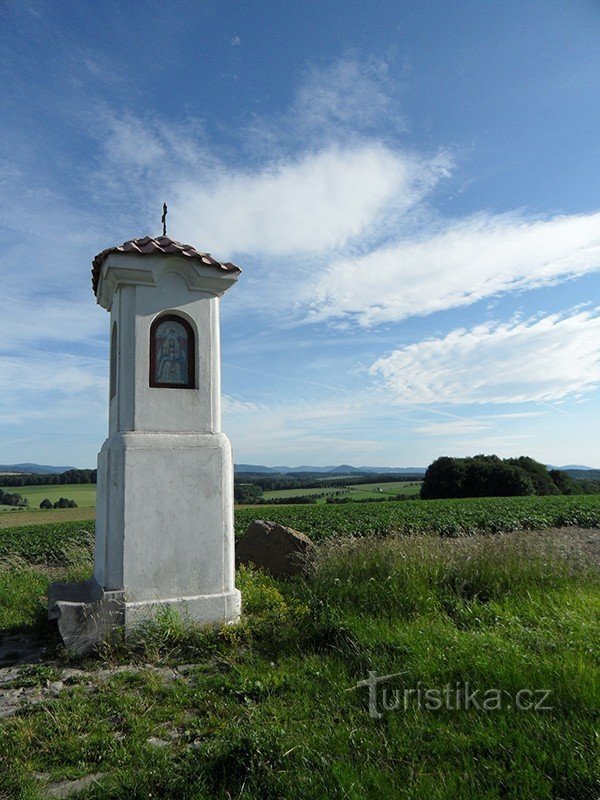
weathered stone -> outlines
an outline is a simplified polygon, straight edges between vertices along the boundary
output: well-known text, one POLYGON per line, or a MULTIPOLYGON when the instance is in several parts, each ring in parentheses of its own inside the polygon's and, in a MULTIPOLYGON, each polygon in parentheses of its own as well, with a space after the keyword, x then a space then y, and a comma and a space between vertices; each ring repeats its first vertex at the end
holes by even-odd
POLYGON ((253 563, 256 567, 264 569, 277 578, 289 577, 302 572, 304 566, 302 557, 313 544, 308 536, 291 528, 266 520, 254 520, 238 542, 236 548, 236 565, 253 563))
POLYGON ((80 779, 74 780, 55 781, 44 787, 43 793, 46 798, 65 798, 74 795, 97 782, 103 777, 103 773, 97 773, 95 774, 86 776, 80 779))
POLYGON ((147 741, 148 744, 154 747, 161 748, 168 747, 170 743, 166 741, 157 737, 150 737, 147 741))
POLYGON ((60 675, 60 679, 63 683, 67 685, 71 685, 77 683, 80 679, 84 678, 86 674, 83 670, 74 668, 67 668, 63 669, 60 675))
POLYGON ((0 668, 0 687, 10 684, 21 676, 21 669, 16 667, 7 667, 5 668, 0 668))
POLYGON ((0 688, 0 718, 5 718, 16 714, 24 708, 38 704, 49 698, 58 695, 53 695, 51 689, 34 686, 32 687, 14 686, 10 688, 0 688))
POLYGON ((73 654, 81 655, 89 652, 101 642, 112 627, 122 624, 124 611, 124 591, 104 591, 94 577, 83 582, 73 583, 52 583, 48 591, 48 618, 56 621, 60 635, 67 650, 73 654))
POLYGON ((195 670, 199 668, 199 664, 190 663, 192 664, 184 664, 176 666, 175 669, 180 675, 186 675, 195 670))

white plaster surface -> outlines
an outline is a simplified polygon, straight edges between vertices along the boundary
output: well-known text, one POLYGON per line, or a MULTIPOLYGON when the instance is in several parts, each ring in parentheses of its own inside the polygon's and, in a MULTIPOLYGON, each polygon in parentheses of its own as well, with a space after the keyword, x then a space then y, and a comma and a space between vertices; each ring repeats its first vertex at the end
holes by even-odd
POLYGON ((240 617, 241 607, 241 593, 236 588, 229 592, 212 595, 202 595, 195 597, 164 598, 159 601, 144 601, 125 604, 124 613, 124 625, 127 632, 133 630, 139 625, 156 617, 160 610, 169 609, 175 610, 185 622, 194 622, 200 624, 209 624, 221 621, 226 622, 236 621, 240 617))
POLYGON ((111 312, 111 331, 116 324, 116 392, 109 402, 109 435, 99 453, 94 577, 104 592, 122 592, 125 629, 153 616, 160 607, 173 607, 192 620, 209 623, 233 621, 239 617, 241 598, 234 585, 233 464, 230 443, 220 429, 219 298, 238 277, 178 256, 110 254, 103 267, 98 288, 98 303, 111 312), (149 385, 150 328, 156 316, 173 313, 187 319, 196 335, 195 358, 195 388, 154 388, 149 385))
POLYGON ((186 434, 125 432, 116 434, 106 442, 100 454, 98 492, 103 501, 97 510, 95 578, 107 591, 124 588, 127 602, 227 592, 234 590, 233 471, 229 441, 224 434, 186 434))

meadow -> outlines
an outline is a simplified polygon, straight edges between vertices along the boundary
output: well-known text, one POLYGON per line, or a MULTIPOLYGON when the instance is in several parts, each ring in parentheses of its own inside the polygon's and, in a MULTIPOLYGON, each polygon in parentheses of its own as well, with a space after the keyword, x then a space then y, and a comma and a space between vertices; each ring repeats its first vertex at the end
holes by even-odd
MULTIPOLYGON (((351 485, 334 489, 317 488, 307 489, 284 489, 264 492, 264 500, 279 499, 285 497, 310 496, 317 496, 317 503, 325 503, 326 496, 341 496, 353 499, 380 499, 400 494, 405 495, 414 495, 418 493, 421 481, 407 482, 398 481, 356 485, 351 485)), ((96 486, 92 484, 67 484, 65 485, 44 485, 7 488, 6 491, 15 492, 27 498, 30 511, 38 509, 41 501, 46 498, 53 502, 57 501, 61 496, 75 501, 79 508, 94 508, 96 503, 96 486)), ((15 512, 14 507, 0 506, 0 512, 15 512)))
POLYGON ((19 494, 27 499, 32 509, 38 508, 41 501, 46 498, 53 502, 57 501, 62 497, 75 501, 80 508, 86 508, 95 507, 96 499, 96 485, 91 484, 70 484, 58 485, 54 484, 17 487, 7 487, 6 491, 19 494))
POLYGON ((265 500, 304 496, 317 496, 317 503, 326 503, 326 497, 347 497, 351 499, 380 499, 400 495, 418 495, 422 481, 395 481, 393 482, 385 482, 365 484, 350 484, 344 487, 334 488, 284 489, 264 491, 263 496, 265 500))
MULTIPOLYGON (((113 638, 94 659, 70 661, 58 650, 52 663, 22 667, 13 686, 53 687, 67 665, 82 670, 70 676, 67 688, 1 722, 0 797, 39 800, 47 782, 99 774, 98 782, 77 796, 96 800, 275 798, 299 800, 390 798, 421 800, 594 800, 599 796, 600 576, 597 565, 582 557, 567 558, 540 529, 558 525, 600 528, 600 496, 579 496, 237 508, 237 533, 260 513, 308 532, 317 543, 303 577, 283 582, 251 569, 238 569, 237 584, 243 592, 243 617, 239 624, 208 630, 167 614, 126 642, 113 638), (453 697, 466 683, 471 693, 495 690, 503 700, 497 708, 458 708, 456 699, 435 708, 423 707, 418 688, 453 697), (394 675, 376 697, 379 719, 369 715, 368 690, 357 685, 371 673, 394 675), (549 693, 539 709, 516 707, 521 690, 549 693), (392 711, 395 690, 409 702, 392 711), (389 688, 387 711, 382 703, 384 688, 389 688)), ((0 631, 47 631, 43 598, 49 581, 83 579, 92 572, 93 524, 78 521, 0 529, 0 631)), ((597 533, 570 529, 582 541, 597 533)))

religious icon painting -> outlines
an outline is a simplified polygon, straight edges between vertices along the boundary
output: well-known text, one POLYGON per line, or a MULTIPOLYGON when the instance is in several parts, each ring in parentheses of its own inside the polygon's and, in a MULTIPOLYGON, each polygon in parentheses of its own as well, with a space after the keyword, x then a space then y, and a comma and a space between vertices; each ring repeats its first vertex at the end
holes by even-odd
POLYGON ((150 342, 150 387, 179 388, 194 388, 194 334, 188 322, 182 318, 174 315, 167 315, 156 318, 151 327, 150 342))

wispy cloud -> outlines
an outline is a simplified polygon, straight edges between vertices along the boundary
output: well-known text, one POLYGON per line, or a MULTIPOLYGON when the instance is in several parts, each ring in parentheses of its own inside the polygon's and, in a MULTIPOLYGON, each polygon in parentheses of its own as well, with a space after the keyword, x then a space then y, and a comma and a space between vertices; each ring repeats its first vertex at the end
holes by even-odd
POLYGON ((259 136, 256 120, 236 133, 238 152, 245 138, 255 142, 254 154, 244 162, 213 143, 203 124, 193 120, 173 124, 157 118, 118 117, 106 112, 102 144, 104 157, 95 181, 114 197, 120 185, 127 187, 128 202, 145 218, 157 220, 156 196, 166 196, 170 203, 169 231, 178 238, 197 243, 208 242, 215 253, 225 258, 244 257, 250 261, 267 297, 281 298, 283 284, 272 275, 282 267, 272 259, 286 258, 284 294, 294 296, 294 319, 313 322, 332 320, 368 327, 473 304, 483 299, 558 283, 600 269, 600 213, 534 216, 522 210, 503 215, 484 212, 459 219, 445 219, 431 209, 432 192, 456 167, 451 153, 411 153, 384 135, 385 126, 373 123, 392 114, 394 92, 382 63, 363 65, 346 58, 322 70, 311 69, 285 116, 264 123, 259 136), (291 148, 288 133, 307 125, 311 132, 291 148))
POLYGON ((467 305, 504 292, 529 289, 553 283, 600 269, 600 213, 535 219, 517 213, 503 216, 481 215, 448 223, 438 222, 438 232, 431 234, 425 230, 359 257, 337 259, 322 272, 313 289, 313 310, 315 319, 349 317, 356 319, 361 325, 368 326, 467 305))
POLYGON ((415 432, 429 436, 463 436, 466 434, 476 433, 490 428, 490 423, 480 420, 475 420, 465 419, 439 423, 431 423, 415 428, 415 432))
POLYGON ((385 61, 348 56, 323 67, 308 68, 289 107, 266 118, 247 120, 245 124, 216 140, 207 125, 199 119, 166 120, 156 114, 120 114, 105 105, 95 111, 93 135, 97 140, 98 158, 89 171, 89 179, 102 202, 113 205, 116 197, 127 196, 128 215, 134 210, 145 222, 155 218, 156 196, 169 200, 169 230, 176 237, 200 244, 206 241, 216 253, 228 257, 242 253, 253 259, 295 255, 297 262, 286 266, 288 280, 306 272, 301 259, 312 256, 322 268, 335 252, 362 252, 389 236, 405 213, 415 208, 453 167, 450 153, 409 151, 384 133, 390 125, 397 135, 399 122, 397 91, 385 61))
POLYGON ((222 173, 206 185, 189 181, 178 186, 174 209, 179 228, 191 237, 201 226, 204 236, 222 251, 268 256, 301 255, 319 256, 372 234, 386 218, 385 212, 396 214, 413 206, 422 196, 425 187, 434 180, 435 164, 406 157, 380 145, 366 144, 353 148, 333 147, 284 163, 272 163, 254 173, 222 173))
POLYGON ((385 59, 359 56, 351 54, 324 67, 311 67, 307 72, 298 90, 290 113, 295 125, 300 125, 302 131, 313 130, 329 136, 334 131, 347 133, 348 129, 355 134, 359 132, 376 131, 379 136, 388 124, 397 130, 405 127, 400 107, 399 94, 401 89, 390 75, 389 65, 385 59))
POLYGON ((517 403, 531 401, 551 401, 592 391, 600 386, 600 315, 596 312, 582 312, 569 316, 552 315, 539 319, 492 325, 479 325, 470 330, 458 329, 441 338, 424 340, 399 349, 375 362, 369 371, 382 380, 386 390, 399 403, 417 404, 432 403, 462 404, 477 403, 517 403))

